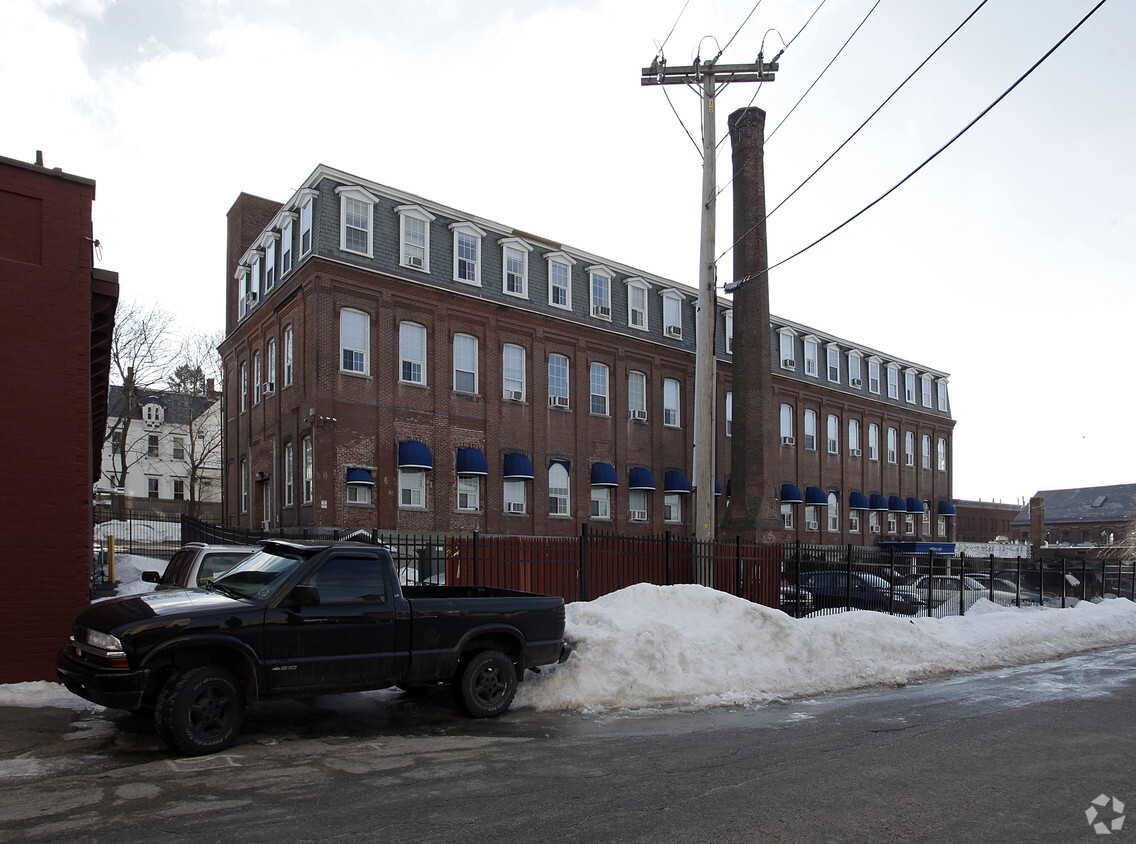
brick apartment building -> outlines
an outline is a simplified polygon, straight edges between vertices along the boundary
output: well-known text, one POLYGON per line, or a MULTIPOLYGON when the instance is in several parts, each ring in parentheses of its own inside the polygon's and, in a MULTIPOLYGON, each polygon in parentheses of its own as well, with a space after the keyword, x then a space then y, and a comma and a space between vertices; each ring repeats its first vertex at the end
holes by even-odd
POLYGON ((956 510, 955 541, 983 543, 1009 541, 1013 535, 1011 524, 1023 508, 1020 504, 978 501, 959 500, 954 502, 956 510))
POLYGON ((5 361, 4 392, 9 398, 0 410, 0 420, 10 445, 0 466, 0 505, 9 524, 20 524, 0 537, 0 576, 5 588, 5 610, 0 616, 0 637, 9 645, 0 664, 0 683, 54 679, 55 652, 67 641, 73 617, 89 604, 93 538, 93 485, 99 476, 102 438, 105 423, 111 342, 118 291, 117 273, 93 267, 92 209, 96 182, 42 166, 0 157, 0 288, 6 304, 5 330, 0 334, 0 357, 5 361))
POLYGON ((1125 539, 1136 524, 1136 483, 1106 486, 1047 490, 1038 491, 1014 518, 1011 525, 1012 537, 1015 541, 1031 544, 1035 547, 1062 546, 1106 547, 1125 539))
MULTIPOLYGON (((228 213, 224 410, 223 506, 228 523, 256 528, 309 526, 554 535, 578 533, 580 522, 627 533, 692 532, 691 506, 696 290, 674 281, 321 165, 282 203, 241 193, 228 213)), ((767 338, 772 388, 767 400, 775 439, 764 444, 766 497, 784 520, 783 537, 811 542, 869 544, 882 540, 950 540, 951 535, 951 420, 946 373, 782 318, 771 317, 767 338)), ((722 297, 717 314, 716 518, 722 522, 731 490, 734 303, 722 297)))

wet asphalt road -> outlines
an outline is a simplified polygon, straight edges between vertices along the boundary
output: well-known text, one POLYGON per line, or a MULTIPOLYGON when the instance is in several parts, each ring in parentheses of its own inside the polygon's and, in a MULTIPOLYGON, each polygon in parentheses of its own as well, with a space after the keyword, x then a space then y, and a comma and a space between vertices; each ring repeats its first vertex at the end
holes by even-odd
MULTIPOLYGON (((0 708, 0 841, 266 841, 743 842, 758 841, 1136 841, 1136 648, 1128 646, 1045 664, 919 684, 771 704, 752 709, 595 716, 515 711, 490 722, 460 717, 445 695, 419 702, 394 693, 326 697, 310 703, 277 702, 251 713, 239 743, 222 755, 182 760, 163 747, 147 721, 124 714, 0 708), (1134 816, 1108 837, 1095 834, 1084 813, 1102 793, 1131 805, 1134 816)), ((1111 801, 1097 819, 1116 820, 1111 801)))

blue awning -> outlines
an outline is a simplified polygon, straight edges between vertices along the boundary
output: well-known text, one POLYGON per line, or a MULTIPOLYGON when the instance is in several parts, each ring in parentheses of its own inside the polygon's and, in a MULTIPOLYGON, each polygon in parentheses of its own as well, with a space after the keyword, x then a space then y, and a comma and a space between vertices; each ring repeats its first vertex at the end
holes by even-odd
POLYGON ((566 471, 570 472, 570 463, 568 460, 558 459, 549 459, 549 468, 551 469, 553 466, 558 465, 562 466, 566 471))
POLYGON ((534 475, 533 467, 529 458, 524 455, 516 453, 504 454, 503 469, 503 477, 506 479, 533 479, 534 475))
POLYGON ((879 511, 886 512, 888 509, 888 501, 886 497, 881 494, 871 494, 870 499, 869 509, 873 511, 879 511))
POLYGON ((906 498, 906 506, 907 512, 917 513, 921 513, 925 512, 925 508, 923 502, 917 498, 911 497, 906 498))
POLYGON ((373 486, 375 485, 372 474, 366 469, 355 468, 347 470, 347 484, 352 485, 364 485, 373 486))
POLYGON ((405 441, 399 443, 398 469, 416 469, 431 470, 433 465, 431 452, 425 444, 417 441, 405 441))
POLYGON ((665 473, 664 486, 665 492, 690 494, 691 490, 689 481, 683 473, 678 471, 669 471, 665 473))
POLYGON ((638 467, 630 469, 629 476, 629 488, 635 490, 650 490, 652 491, 656 489, 656 483, 652 473, 648 469, 638 467))
POLYGON ((866 495, 860 492, 851 492, 849 496, 849 509, 866 510, 870 509, 869 499, 866 495))
POLYGON ((944 543, 928 542, 909 542, 881 541, 877 547, 884 550, 894 549, 898 552, 904 553, 927 554, 932 552, 938 555, 954 556, 956 552, 956 544, 949 542, 944 543))
POLYGON ((907 508, 904 499, 896 495, 891 495, 888 500, 888 510, 892 512, 906 512, 907 508))
POLYGON ((780 497, 781 503, 804 503, 804 497, 800 489, 795 485, 786 483, 781 485, 780 497))
POLYGON ((955 507, 951 502, 943 500, 938 501, 937 510, 939 516, 950 516, 952 517, 956 515, 956 511, 955 507))
POLYGON ((457 452, 456 465, 456 472, 460 475, 488 475, 488 464, 487 459, 481 450, 474 448, 459 448, 457 452))
POLYGON ((827 493, 823 489, 816 487, 807 487, 805 494, 805 504, 810 505, 827 505, 828 501, 827 493))
POLYGON ((590 482, 592 486, 611 487, 618 487, 618 482, 617 475, 613 466, 607 463, 593 463, 591 470, 590 482))
POLYGON ((714 492, 715 496, 722 496, 722 487, 718 479, 715 477, 714 484, 714 492))

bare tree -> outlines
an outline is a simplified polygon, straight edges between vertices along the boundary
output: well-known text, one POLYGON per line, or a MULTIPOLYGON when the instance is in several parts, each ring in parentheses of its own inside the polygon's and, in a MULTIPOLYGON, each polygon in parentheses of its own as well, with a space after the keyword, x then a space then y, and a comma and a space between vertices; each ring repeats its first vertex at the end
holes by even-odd
POLYGON ((105 432, 104 441, 111 440, 114 444, 110 470, 104 473, 111 485, 117 488, 124 487, 129 469, 138 458, 131 459, 128 450, 128 437, 134 414, 146 392, 163 384, 168 377, 173 356, 172 315, 156 305, 145 306, 134 299, 118 305, 112 344, 112 382, 116 380, 122 391, 122 404, 109 410, 118 415, 105 432))
POLYGON ((211 469, 219 470, 222 430, 220 415, 220 396, 214 386, 221 375, 221 359, 217 350, 223 337, 223 332, 192 334, 184 340, 177 354, 177 364, 171 376, 167 379, 168 393, 178 398, 183 406, 187 427, 187 435, 183 450, 188 478, 189 514, 197 516, 202 483, 211 469))

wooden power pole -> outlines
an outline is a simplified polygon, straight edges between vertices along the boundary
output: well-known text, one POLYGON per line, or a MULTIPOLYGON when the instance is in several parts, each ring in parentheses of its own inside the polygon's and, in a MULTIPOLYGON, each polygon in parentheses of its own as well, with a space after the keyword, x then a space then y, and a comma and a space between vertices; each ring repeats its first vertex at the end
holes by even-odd
MULTIPOLYGON (((719 82, 723 88, 731 82, 758 82, 773 81, 778 64, 764 62, 759 54, 758 61, 752 64, 716 65, 716 59, 688 66, 668 67, 663 58, 655 58, 650 67, 642 69, 641 85, 685 84, 700 91, 703 113, 702 159, 703 163, 701 235, 697 312, 694 450, 694 515, 695 537, 700 540, 712 540, 715 535, 714 508, 714 478, 716 458, 716 362, 715 351, 717 294, 716 286, 715 237, 716 216, 716 150, 715 103, 719 82)), ((699 581, 711 586, 712 567, 705 566, 699 581)))

